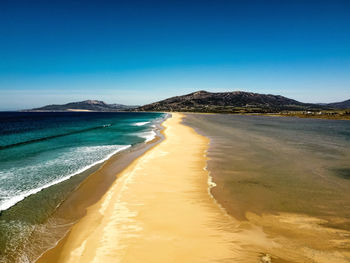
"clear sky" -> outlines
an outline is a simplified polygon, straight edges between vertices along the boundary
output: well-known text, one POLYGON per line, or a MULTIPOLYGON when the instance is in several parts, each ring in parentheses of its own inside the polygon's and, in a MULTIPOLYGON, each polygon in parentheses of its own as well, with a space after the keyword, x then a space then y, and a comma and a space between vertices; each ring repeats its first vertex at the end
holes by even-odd
POLYGON ((189 93, 197 90, 220 91, 230 91, 239 90, 282 95, 305 102, 332 102, 350 99, 350 0, 344 0, 303 0, 257 0, 145 1, 62 0, 36 1, 0 0, 0 110, 6 110, 26 108, 54 103, 61 103, 89 99, 100 99, 109 103, 144 104, 171 96, 189 93))

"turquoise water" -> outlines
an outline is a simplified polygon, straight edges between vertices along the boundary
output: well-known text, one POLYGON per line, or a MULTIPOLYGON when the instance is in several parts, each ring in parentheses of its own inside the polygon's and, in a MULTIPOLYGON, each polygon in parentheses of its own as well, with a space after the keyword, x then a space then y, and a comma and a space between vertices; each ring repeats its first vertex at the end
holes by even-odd
POLYGON ((11 262, 28 261, 27 255, 24 259, 19 259, 21 249, 29 240, 35 229, 46 220, 55 209, 64 199, 86 176, 83 172, 101 163, 113 155, 137 144, 141 144, 154 138, 156 126, 163 119, 164 115, 159 113, 31 113, 8 112, 10 113, 0 113, 0 256, 0 262, 11 262))

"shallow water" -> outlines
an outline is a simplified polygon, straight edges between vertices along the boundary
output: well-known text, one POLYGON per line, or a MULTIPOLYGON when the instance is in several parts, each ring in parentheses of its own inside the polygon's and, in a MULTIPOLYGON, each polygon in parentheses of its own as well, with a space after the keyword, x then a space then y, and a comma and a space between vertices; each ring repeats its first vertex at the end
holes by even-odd
MULTIPOLYGON (((328 262, 350 262, 350 125, 350 121, 344 121, 255 116, 186 114, 185 124, 192 126, 200 133, 211 139, 208 155, 210 159, 208 163, 208 169, 216 185, 211 191, 220 204, 232 215, 239 220, 248 221, 261 227, 281 244, 285 255, 292 250, 297 250, 300 255, 295 258, 295 262, 322 262, 327 256, 338 253, 340 257, 328 262), (320 251, 327 251, 331 254, 324 256, 320 251), (304 228, 304 232, 299 230, 304 228)), ((280 251, 272 250, 272 252, 284 254, 280 251)))

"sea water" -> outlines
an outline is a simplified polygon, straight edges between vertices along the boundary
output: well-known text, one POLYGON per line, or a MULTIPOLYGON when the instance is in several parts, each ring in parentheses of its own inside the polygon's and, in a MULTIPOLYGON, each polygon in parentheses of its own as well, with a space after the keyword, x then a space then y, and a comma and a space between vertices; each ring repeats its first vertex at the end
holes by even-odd
POLYGON ((53 212, 66 197, 87 176, 84 172, 97 166, 115 154, 136 145, 150 141, 156 136, 155 127, 164 118, 164 114, 156 113, 114 113, 70 112, 47 113, 43 112, 30 113, 24 112, 0 112, 0 119, 0 257, 0 262, 6 262, 31 261, 30 255, 20 255, 21 251, 35 231, 53 212))

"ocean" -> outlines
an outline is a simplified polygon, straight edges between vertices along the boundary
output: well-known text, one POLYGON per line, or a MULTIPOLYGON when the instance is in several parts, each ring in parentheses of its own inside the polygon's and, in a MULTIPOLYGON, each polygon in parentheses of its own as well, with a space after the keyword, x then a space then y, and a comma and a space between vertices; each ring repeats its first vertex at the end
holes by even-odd
POLYGON ((232 216, 255 229, 261 229, 277 248, 262 247, 261 253, 268 252, 278 257, 271 262, 350 262, 350 122, 345 120, 304 119, 287 117, 252 116, 209 114, 186 114, 184 123, 194 128, 198 132, 210 138, 210 144, 207 155, 209 159, 207 168, 215 186, 210 190, 214 197, 226 210, 232 216))
POLYGON ((67 197, 90 173, 94 171, 106 160, 117 153, 129 150, 134 146, 143 144, 154 139, 159 128, 158 124, 166 117, 162 113, 121 113, 65 112, 0 112, 0 256, 0 262, 30 262, 42 251, 45 246, 26 249, 35 235, 46 235, 53 242, 57 242, 58 234, 52 233, 53 229, 57 230, 57 222, 49 224, 50 217, 59 206, 67 197), (51 224, 51 230, 47 226, 51 224))

